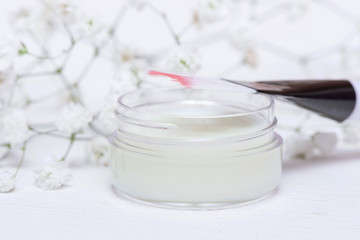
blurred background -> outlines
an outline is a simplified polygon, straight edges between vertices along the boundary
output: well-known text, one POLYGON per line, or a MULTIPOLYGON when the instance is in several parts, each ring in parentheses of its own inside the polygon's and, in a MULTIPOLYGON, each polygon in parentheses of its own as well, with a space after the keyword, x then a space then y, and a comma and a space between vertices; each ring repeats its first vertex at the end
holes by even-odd
MULTIPOLYGON (((132 1, 98 0, 77 1, 63 0, 15 0, 2 3, 0 10, 0 24, 3 46, 12 42, 17 54, 11 73, 21 77, 21 81, 11 80, 10 73, 3 74, 0 89, 2 101, 4 105, 13 93, 11 107, 22 109, 25 113, 30 126, 45 130, 54 124, 61 108, 70 102, 80 102, 94 114, 93 129, 83 133, 85 137, 108 131, 109 119, 101 119, 103 109, 112 110, 115 99, 124 92, 138 88, 178 85, 161 79, 146 76, 146 69, 153 68, 181 73, 208 76, 217 76, 237 80, 317 79, 328 79, 345 78, 360 79, 360 2, 353 0, 336 1, 332 0, 229 0, 225 1, 209 0, 194 1, 190 0, 176 1, 155 0, 147 1, 136 0, 132 1)), ((360 128, 358 123, 339 124, 279 102, 276 109, 279 122, 279 130, 284 135, 304 135, 308 141, 316 131, 324 131, 336 134, 346 147, 360 140, 360 128)), ((35 156, 45 150, 61 154, 67 143, 58 138, 45 137, 33 140, 29 156, 35 156)), ((71 151, 74 166, 84 160, 82 151, 71 151)), ((84 149, 83 142, 75 143, 78 149, 84 149)))

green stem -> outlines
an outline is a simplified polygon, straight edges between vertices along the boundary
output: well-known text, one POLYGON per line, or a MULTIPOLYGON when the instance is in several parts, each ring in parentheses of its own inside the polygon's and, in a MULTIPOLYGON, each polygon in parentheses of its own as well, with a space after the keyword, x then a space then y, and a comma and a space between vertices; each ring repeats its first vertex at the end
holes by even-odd
POLYGON ((81 72, 80 73, 76 81, 77 84, 79 84, 84 78, 89 71, 89 70, 94 63, 98 56, 99 52, 98 48, 96 48, 93 55, 92 56, 85 65, 81 72))
POLYGON ((11 89, 10 92, 10 93, 8 100, 8 104, 7 102, 8 107, 11 107, 12 105, 13 100, 15 93, 18 83, 19 79, 17 76, 16 79, 15 79, 11 89))
MULTIPOLYGON (((67 89, 71 96, 75 101, 79 101, 78 97, 77 97, 76 93, 71 85, 63 73, 63 68, 58 66, 58 65, 55 60, 51 58, 49 59, 48 59, 57 70, 54 72, 59 75, 60 79, 62 82, 65 88, 67 89)), ((66 23, 63 20, 62 22, 68 31, 70 37, 71 45, 68 52, 66 53, 70 54, 70 53, 73 48, 75 44, 75 41, 70 31, 67 27, 66 23)), ((35 41, 46 55, 48 52, 46 48, 41 41, 35 41)), ((43 4, 47 5, 47 7, 51 7, 49 5, 42 1, 43 4)), ((34 34, 32 34, 34 39, 36 39, 36 35, 34 34)))
POLYGON ((128 8, 128 6, 127 5, 123 5, 117 13, 114 19, 113 23, 112 23, 108 33, 110 37, 115 35, 119 25, 125 14, 128 8))
MULTIPOLYGON (((36 129, 32 128, 34 127, 29 126, 29 130, 39 135, 46 135, 52 137, 63 139, 67 139, 72 138, 72 134, 69 138, 69 136, 64 136, 59 134, 53 133, 57 131, 57 129, 53 129, 48 131, 40 131, 36 129)), ((90 137, 81 137, 73 136, 74 140, 85 141, 90 141, 94 138, 90 137)))
POLYGON ((304 57, 296 53, 281 46, 268 42, 264 41, 261 47, 264 50, 270 53, 288 60, 290 61, 294 61, 300 63, 304 57))
POLYGON ((305 116, 303 118, 299 123, 295 129, 295 131, 300 132, 301 132, 301 131, 303 127, 307 122, 310 118, 311 116, 311 115, 308 111, 305 116))
POLYGON ((66 54, 70 52, 73 48, 75 44, 75 42, 71 42, 70 46, 63 50, 62 52, 52 56, 49 55, 48 51, 45 46, 40 39, 36 36, 32 30, 28 29, 28 32, 30 36, 33 40, 40 48, 43 53, 43 56, 36 54, 32 52, 27 51, 27 54, 41 60, 45 60, 56 59, 62 57, 66 54))
POLYGON ((72 149, 75 139, 76 133, 72 133, 70 137, 70 142, 63 157, 59 160, 61 161, 65 161, 70 152, 71 148, 72 149))
POLYGON ((65 75, 61 72, 60 72, 59 76, 64 86, 68 91, 72 98, 75 102, 80 102, 80 100, 74 88, 69 82, 65 75))
POLYGON ((327 1, 318 1, 320 2, 314 1, 314 3, 316 3, 322 7, 333 13, 337 15, 345 20, 349 21, 352 25, 357 18, 351 11, 349 11, 340 4, 335 1, 325 0, 327 1))
POLYGON ((55 75, 59 73, 56 71, 46 71, 44 72, 38 72, 28 73, 20 74, 18 75, 18 79, 29 78, 43 76, 55 75))
POLYGON ((131 69, 131 71, 133 75, 136 79, 137 80, 136 85, 137 88, 139 88, 143 81, 140 77, 137 70, 135 69, 131 69))
POLYGON ((69 61, 70 58, 72 54, 76 42, 74 41, 72 41, 70 46, 67 52, 66 51, 66 55, 61 65, 61 68, 64 69, 69 61))
POLYGON ((163 12, 156 8, 153 4, 149 3, 148 4, 148 5, 153 12, 160 16, 163 20, 165 24, 168 29, 174 40, 177 45, 181 45, 180 39, 178 35, 176 33, 167 17, 166 13, 163 12))
POLYGON ((1 147, 5 147, 7 148, 5 153, 1 156, 0 155, 0 159, 4 159, 10 154, 11 150, 11 144, 9 143, 5 143, 0 145, 1 147))
POLYGON ((14 178, 16 177, 23 163, 25 157, 27 142, 29 140, 26 140, 23 144, 22 149, 21 147, 22 153, 22 154, 19 162, 17 166, 17 168, 13 176, 14 176, 14 178))
POLYGON ((53 9, 46 1, 41 1, 41 3, 45 5, 52 13, 52 14, 60 19, 61 23, 63 26, 70 39, 71 43, 74 43, 75 41, 74 37, 68 25, 67 24, 61 16, 59 16, 59 14, 55 11, 53 9))
POLYGON ((195 22, 193 20, 191 21, 181 29, 177 35, 179 38, 182 37, 194 26, 195 22))
POLYGON ((28 128, 29 130, 38 134, 43 135, 49 134, 57 131, 57 129, 54 129, 46 131, 37 131, 39 130, 32 128, 34 127, 28 126, 28 128))

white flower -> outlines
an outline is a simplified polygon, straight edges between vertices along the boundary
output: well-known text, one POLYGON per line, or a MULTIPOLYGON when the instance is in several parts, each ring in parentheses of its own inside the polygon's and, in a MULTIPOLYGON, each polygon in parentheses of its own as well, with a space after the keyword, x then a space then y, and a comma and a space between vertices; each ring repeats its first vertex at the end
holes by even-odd
POLYGON ((5 101, 5 97, 7 99, 10 92, 10 90, 13 84, 13 80, 15 79, 16 75, 14 71, 14 63, 17 55, 18 47, 18 43, 14 38, 10 37, 5 37, 1 39, 0 40, 0 101, 5 101))
POLYGON ((107 135, 115 131, 117 128, 116 116, 114 112, 115 111, 115 107, 109 104, 103 107, 96 120, 96 122, 99 128, 107 135))
POLYGON ((114 78, 115 79, 111 81, 110 86, 110 96, 115 96, 115 99, 111 99, 110 101, 115 104, 117 100, 117 98, 125 93, 136 90, 137 89, 136 85, 139 80, 136 72, 131 71, 127 70, 121 70, 117 72, 116 73, 114 78))
POLYGON ((345 74, 350 77, 355 78, 359 78, 360 76, 360 71, 359 67, 360 63, 360 49, 356 48, 348 49, 344 48, 346 49, 343 49, 343 56, 342 63, 344 70, 344 74, 345 74))
POLYGON ((134 82, 135 85, 140 84, 145 78, 147 76, 148 64, 147 54, 139 49, 133 46, 124 45, 120 45, 118 42, 114 41, 111 45, 110 49, 106 50, 111 53, 111 58, 114 64, 115 72, 115 79, 121 80, 126 79, 131 81, 129 82, 134 82))
POLYGON ((0 160, 4 159, 9 153, 10 151, 10 149, 8 145, 3 146, 5 145, 0 145, 0 160))
POLYGON ((9 81, 9 75, 3 74, 5 73, 0 72, 0 109, 6 106, 9 98, 9 96, 8 96, 11 91, 11 89, 13 85, 12 81, 9 81))
POLYGON ((5 37, 0 40, 0 74, 4 74, 7 72, 12 70, 14 63, 14 61, 17 55, 18 48, 18 44, 13 37, 5 37))
POLYGON ((0 110, 0 143, 9 143, 13 146, 17 145, 24 142, 29 136, 29 132, 27 123, 27 119, 23 111, 16 109, 4 108, 0 110))
POLYGON ((259 44, 259 40, 260 38, 257 32, 257 26, 250 24, 245 25, 241 25, 230 29, 228 35, 229 33, 228 40, 232 47, 239 51, 243 60, 243 63, 248 65, 251 67, 256 67, 258 64, 258 54, 256 49, 259 44))
POLYGON ((28 33, 30 30, 40 41, 45 42, 46 40, 55 29, 60 26, 62 27, 58 20, 58 16, 54 16, 54 10, 51 5, 57 1, 51 0, 42 0, 40 4, 35 6, 24 6, 10 13, 9 19, 12 27, 15 32, 20 33, 28 33))
POLYGON ((62 131, 69 134, 77 132, 83 130, 92 119, 92 114, 86 109, 79 104, 71 103, 63 109, 55 124, 59 131, 62 131))
POLYGON ((78 21, 74 23, 72 27, 75 37, 76 38, 86 38, 88 39, 96 45, 100 43, 100 41, 104 38, 107 33, 105 30, 104 25, 100 20, 93 15, 86 12, 83 12, 79 17, 78 21))
POLYGON ((321 154, 325 155, 329 154, 334 151, 338 141, 337 135, 335 133, 329 132, 316 132, 312 137, 312 139, 316 148, 317 149, 318 149, 321 154))
POLYGON ((51 8, 55 13, 55 14, 68 24, 71 24, 77 21, 79 17, 81 10, 82 10, 78 1, 74 0, 45 0, 47 7, 51 8))
POLYGON ((114 39, 102 52, 102 55, 110 58, 113 63, 116 72, 127 71, 131 71, 134 73, 142 74, 147 72, 148 66, 148 61, 150 60, 147 53, 140 49, 135 46, 131 46, 124 44, 120 43, 114 39))
POLYGON ((304 15, 308 9, 310 5, 310 2, 307 0, 294 0, 287 2, 285 6, 285 10, 290 21, 291 20, 295 20, 304 15))
POLYGON ((284 159, 290 160, 295 158, 308 159, 312 157, 314 153, 314 144, 311 139, 301 134, 293 134, 286 138, 285 137, 284 146, 284 159))
POLYGON ((342 128, 343 132, 343 137, 346 142, 352 143, 359 142, 360 140, 360 122, 355 122, 346 122, 343 126, 342 128))
POLYGON ((13 28, 16 32, 21 32, 27 30, 29 27, 29 23, 33 14, 33 12, 27 7, 21 7, 10 13, 9 20, 10 18, 10 22, 13 28))
POLYGON ((27 106, 29 102, 29 98, 25 88, 23 82, 18 82, 15 86, 13 81, 12 81, 15 77, 15 75, 12 76, 2 81, 1 77, 1 73, 0 76, 0 109, 2 108, 1 105, 6 106, 9 100, 10 95, 12 91, 16 94, 12 94, 12 101, 11 105, 13 108, 22 109, 27 106))
POLYGON ((4 96, 5 94, 9 93, 9 89, 12 87, 13 81, 16 77, 16 75, 12 68, 10 68, 4 71, 0 71, 0 98, 4 96))
POLYGON ((253 49, 249 48, 246 52, 244 57, 243 62, 253 68, 255 68, 258 64, 258 56, 257 52, 253 49))
POLYGON ((38 187, 47 190, 52 190, 60 188, 66 183, 71 180, 72 176, 66 162, 58 160, 55 156, 49 155, 44 155, 41 160, 47 162, 47 164, 46 164, 39 169, 35 171, 36 175, 35 182, 38 187))
POLYGON ((14 175, 9 172, 5 170, 0 170, 0 192, 5 193, 5 192, 9 192, 13 190, 15 185, 15 179, 14 175))
MULTIPOLYGON (((86 11, 80 3, 76 0, 45 0, 45 7, 50 10, 51 13, 62 20, 73 35, 75 39, 85 38, 88 39, 96 44, 100 42, 100 38, 103 39, 105 31, 104 26, 96 16, 86 11)), ((63 25, 62 23, 56 25, 63 25)))
POLYGON ((198 24, 200 26, 213 23, 224 18, 228 15, 228 7, 225 2, 226 1, 218 0, 200 0, 202 1, 198 1, 198 5, 194 13, 194 22, 198 24))
POLYGON ((241 52, 245 52, 249 49, 254 49, 259 44, 258 39, 260 38, 258 33, 257 31, 258 27, 254 25, 249 23, 250 24, 236 26, 230 29, 228 35, 229 33, 228 39, 230 44, 237 50, 241 52))
POLYGON ((88 161, 97 165, 107 166, 108 164, 111 152, 111 147, 109 142, 106 138, 102 137, 95 137, 86 147, 86 149, 88 153, 88 161))
POLYGON ((140 54, 140 50, 132 46, 124 45, 118 46, 116 42, 114 42, 113 45, 113 61, 116 67, 122 66, 124 64, 130 63, 137 59, 140 54))
POLYGON ((193 74, 197 72, 200 69, 201 65, 199 57, 196 51, 186 50, 182 49, 178 49, 170 53, 170 54, 167 58, 166 65, 165 67, 168 71, 178 73, 193 74))
POLYGON ((128 0, 129 6, 130 6, 134 8, 139 11, 143 10, 145 7, 147 3, 147 0, 128 0))

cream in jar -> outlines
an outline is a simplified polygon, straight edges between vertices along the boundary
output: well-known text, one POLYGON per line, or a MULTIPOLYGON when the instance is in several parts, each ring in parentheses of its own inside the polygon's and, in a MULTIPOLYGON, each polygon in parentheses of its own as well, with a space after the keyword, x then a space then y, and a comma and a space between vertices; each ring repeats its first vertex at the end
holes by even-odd
POLYGON ((209 208, 222 208, 248 202, 262 197, 273 191, 279 182, 281 174, 281 152, 282 140, 274 131, 276 120, 273 114, 273 100, 265 96, 249 93, 221 92, 186 89, 176 89, 174 90, 141 90, 123 95, 119 100, 117 112, 118 120, 118 131, 112 135, 111 140, 113 147, 111 162, 111 169, 113 176, 113 184, 116 190, 123 195, 140 201, 165 207, 190 208, 198 209, 209 208))

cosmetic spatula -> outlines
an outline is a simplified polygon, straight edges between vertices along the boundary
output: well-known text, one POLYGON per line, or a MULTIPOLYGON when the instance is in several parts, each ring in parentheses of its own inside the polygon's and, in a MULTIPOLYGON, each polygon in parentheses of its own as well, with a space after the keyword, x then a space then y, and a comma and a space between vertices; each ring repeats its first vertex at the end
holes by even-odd
POLYGON ((253 82, 237 81, 220 78, 215 78, 188 76, 152 70, 147 73, 154 76, 166 76, 180 83, 187 88, 198 89, 216 90, 239 91, 265 94, 273 96, 277 99, 293 103, 303 108, 310 110, 328 118, 341 122, 348 119, 353 119, 360 120, 360 81, 348 80, 344 79, 340 80, 290 80, 268 81, 259 81, 253 82))

